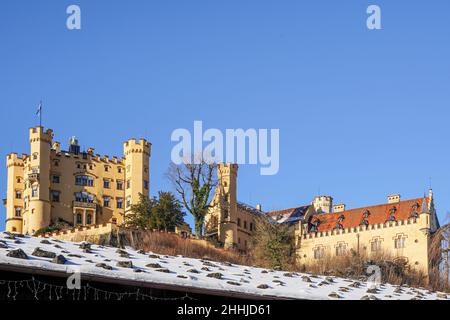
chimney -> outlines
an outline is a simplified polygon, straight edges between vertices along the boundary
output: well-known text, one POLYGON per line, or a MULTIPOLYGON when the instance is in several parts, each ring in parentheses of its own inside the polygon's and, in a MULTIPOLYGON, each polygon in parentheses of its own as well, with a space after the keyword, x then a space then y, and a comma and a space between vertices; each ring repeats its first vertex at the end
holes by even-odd
POLYGON ((344 204, 337 204, 333 206, 333 212, 335 213, 344 212, 346 207, 346 205, 344 204))
POLYGON ((400 194, 395 194, 393 195, 389 195, 388 198, 388 202, 389 204, 393 203, 397 203, 400 202, 400 196, 401 198, 400 194))
POLYGON ((260 211, 262 211, 262 205, 260 204, 256 204, 256 209, 260 211))

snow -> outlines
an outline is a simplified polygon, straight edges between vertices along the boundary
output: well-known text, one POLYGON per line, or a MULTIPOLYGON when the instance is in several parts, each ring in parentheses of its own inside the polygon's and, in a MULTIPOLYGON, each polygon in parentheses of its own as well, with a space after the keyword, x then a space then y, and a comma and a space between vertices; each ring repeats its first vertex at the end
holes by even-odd
POLYGON ((350 286, 356 281, 347 279, 332 277, 332 283, 329 277, 298 273, 288 273, 284 271, 276 271, 259 268, 190 258, 179 256, 165 256, 156 254, 158 258, 150 258, 151 251, 144 254, 130 248, 123 249, 131 256, 127 258, 121 257, 116 248, 91 245, 92 253, 85 253, 80 247, 80 243, 67 242, 49 238, 50 244, 41 243, 43 238, 27 236, 18 238, 20 243, 13 239, 8 239, 7 233, 0 233, 0 241, 7 245, 7 248, 0 248, 0 270, 4 265, 41 268, 43 270, 66 272, 68 276, 74 272, 79 272, 83 275, 107 277, 113 279, 123 279, 134 281, 157 284, 173 285, 265 296, 296 299, 345 299, 358 300, 365 296, 384 300, 411 299, 415 298, 428 299, 449 299, 445 295, 423 289, 412 288, 404 286, 399 291, 398 286, 386 284, 378 286, 378 293, 367 293, 369 285, 363 281, 359 287, 350 286), (32 252, 37 248, 63 255, 68 261, 63 265, 52 263, 50 258, 43 258, 32 256, 32 252), (8 251, 21 248, 28 256, 27 260, 7 256, 8 251), (170 269, 170 273, 159 272, 156 268, 146 267, 151 263, 159 263, 163 268, 170 269), (116 266, 117 261, 132 261, 134 268, 125 268, 116 266), (223 275, 222 279, 211 278, 206 275, 219 272, 223 275), (111 271, 96 266, 97 263, 104 263, 112 267, 111 271), (262 284, 269 285, 267 289, 257 288, 262 284), (196 269, 199 273, 187 272, 191 269, 196 269), (68 256, 74 253, 82 258, 68 256), (210 271, 203 270, 206 266, 210 271), (142 272, 135 272, 138 268, 142 272), (331 293, 337 293, 337 297, 331 293), (231 283, 238 283, 240 286, 231 283), (179 278, 183 276, 188 278, 179 278))

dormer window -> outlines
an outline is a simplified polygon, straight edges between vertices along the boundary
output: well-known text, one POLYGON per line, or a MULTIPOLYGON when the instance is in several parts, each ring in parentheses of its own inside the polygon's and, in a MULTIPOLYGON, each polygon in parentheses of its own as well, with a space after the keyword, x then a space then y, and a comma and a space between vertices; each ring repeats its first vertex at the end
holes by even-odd
POLYGON ((389 209, 389 216, 386 222, 391 222, 396 221, 395 214, 397 210, 398 209, 394 206, 389 209))
POLYGON ((411 213, 409 218, 418 218, 419 216, 418 211, 420 206, 418 202, 415 202, 412 206, 412 208, 411 213))
POLYGON ((339 222, 337 222, 335 226, 335 229, 338 230, 342 230, 343 229, 343 225, 339 222))

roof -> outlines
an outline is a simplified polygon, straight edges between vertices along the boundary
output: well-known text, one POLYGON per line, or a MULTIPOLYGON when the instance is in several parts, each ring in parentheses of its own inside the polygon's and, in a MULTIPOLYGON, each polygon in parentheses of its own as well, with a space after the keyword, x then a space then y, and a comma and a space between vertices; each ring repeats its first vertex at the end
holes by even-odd
POLYGON ((302 206, 291 208, 281 210, 277 210, 268 212, 268 216, 279 223, 293 223, 301 220, 305 215, 310 207, 310 205, 304 205, 306 206, 302 206))
POLYGON ((266 214, 262 211, 248 204, 241 202, 238 201, 237 204, 238 208, 239 208, 250 213, 257 215, 264 215, 266 214))
POLYGON ((377 205, 346 210, 342 212, 325 214, 316 214, 311 217, 310 222, 314 222, 317 218, 319 221, 317 229, 318 232, 331 231, 340 223, 343 228, 351 228, 360 226, 364 219, 364 213, 367 213, 367 224, 371 225, 376 224, 383 224, 389 219, 392 209, 392 214, 396 221, 407 220, 413 212, 420 213, 423 209, 423 203, 425 200, 425 208, 427 208, 428 198, 417 198, 393 203, 389 203, 377 205), (340 222, 340 217, 343 218, 340 222))

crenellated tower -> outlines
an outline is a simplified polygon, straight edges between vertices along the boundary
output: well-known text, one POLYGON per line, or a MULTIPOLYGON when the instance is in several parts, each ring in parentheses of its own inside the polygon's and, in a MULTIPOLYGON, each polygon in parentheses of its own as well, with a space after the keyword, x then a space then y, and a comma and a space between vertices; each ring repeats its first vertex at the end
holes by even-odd
POLYGON ((144 139, 130 139, 124 143, 125 169, 125 213, 130 210, 131 205, 139 202, 139 194, 149 196, 149 161, 151 153, 151 143, 144 139))
POLYGON ((23 232, 31 234, 42 228, 50 226, 51 216, 50 193, 51 149, 53 137, 53 132, 50 128, 46 130, 41 126, 29 128, 29 139, 31 151, 27 164, 24 170, 24 178, 27 186, 25 195, 28 200, 24 225, 23 232))
POLYGON ((23 200, 24 196, 24 159, 26 155, 19 157, 17 153, 12 153, 7 156, 7 199, 5 204, 6 206, 6 231, 23 233, 22 225, 23 227, 24 202, 23 200))
POLYGON ((218 164, 217 168, 218 180, 218 192, 219 202, 218 200, 219 212, 219 223, 223 226, 218 229, 218 238, 223 243, 225 248, 232 248, 236 246, 237 242, 237 177, 238 165, 236 164, 226 163, 228 164, 218 164))

